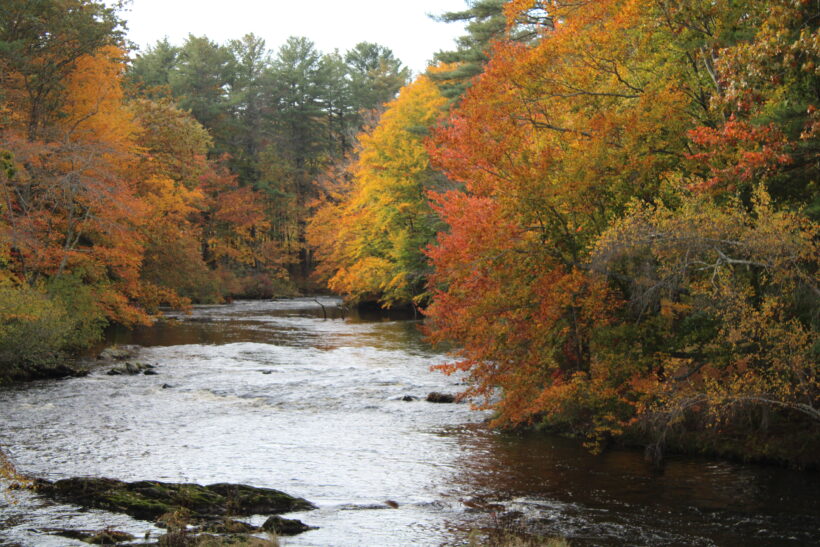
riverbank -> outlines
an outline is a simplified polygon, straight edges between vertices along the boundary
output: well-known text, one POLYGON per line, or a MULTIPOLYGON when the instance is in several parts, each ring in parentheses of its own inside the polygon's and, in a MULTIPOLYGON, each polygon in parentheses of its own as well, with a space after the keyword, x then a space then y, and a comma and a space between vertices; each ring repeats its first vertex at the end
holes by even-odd
POLYGON ((21 382, 28 382, 40 380, 57 380, 69 378, 83 377, 89 375, 89 370, 80 364, 62 362, 60 363, 54 363, 34 365, 29 365, 7 369, 0 370, 0 386, 12 383, 21 382))
MULTIPOLYGON (((593 448, 604 451, 613 449, 638 450, 643 451, 645 460, 651 465, 661 469, 667 457, 674 456, 701 457, 739 463, 772 466, 807 472, 817 472, 820 468, 820 425, 807 418, 774 409, 737 414, 734 420, 726 420, 718 426, 709 427, 695 416, 672 426, 662 433, 640 424, 626 429, 621 437, 612 437, 593 448), (765 415, 765 420, 761 422, 760 415, 765 415)), ((567 428, 540 426, 521 427, 522 434, 541 435, 552 435, 572 439, 580 444, 587 443, 587 439, 567 428)))
MULTIPOLYGON (((729 427, 718 432, 713 430, 689 431, 685 430, 669 434, 666 440, 666 451, 671 454, 719 458, 727 461, 779 466, 802 471, 816 472, 820 470, 820 424, 812 423, 807 420, 797 420, 789 422, 785 421, 767 431, 738 427, 729 427)), ((651 444, 646 438, 643 447, 651 444)))

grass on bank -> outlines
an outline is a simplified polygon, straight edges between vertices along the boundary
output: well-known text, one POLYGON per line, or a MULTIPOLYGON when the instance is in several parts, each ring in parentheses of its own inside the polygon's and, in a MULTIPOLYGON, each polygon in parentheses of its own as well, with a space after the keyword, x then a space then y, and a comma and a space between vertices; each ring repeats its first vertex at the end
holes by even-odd
POLYGON ((476 530, 470 533, 468 547, 571 547, 569 541, 564 538, 533 536, 529 534, 507 530, 494 530, 486 534, 476 530))

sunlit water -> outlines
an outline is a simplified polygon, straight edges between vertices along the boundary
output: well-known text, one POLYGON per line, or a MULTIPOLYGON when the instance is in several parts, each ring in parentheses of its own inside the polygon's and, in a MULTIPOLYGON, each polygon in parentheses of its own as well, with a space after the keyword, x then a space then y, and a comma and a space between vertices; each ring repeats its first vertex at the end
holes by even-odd
MULTIPOLYGON (((319 529, 285 540, 285 546, 463 545, 471 530, 511 526, 569 539, 579 545, 806 545, 820 542, 820 480, 817 475, 683 458, 672 460, 663 474, 652 473, 637 452, 613 452, 593 457, 571 441, 495 434, 480 425, 488 416, 463 404, 432 404, 422 400, 431 391, 456 393, 461 380, 429 370, 446 358, 422 343, 417 321, 338 317, 335 299, 322 298, 329 319, 313 299, 239 303, 217 307, 200 307, 176 323, 115 335, 111 341, 141 345, 138 361, 157 364, 157 376, 107 376, 108 366, 98 366, 89 377, 55 382, 41 382, 0 391, 0 442, 22 472, 52 479, 83 475, 198 483, 233 482, 280 489, 314 502, 320 509, 292 515, 319 529), (386 500, 398 502, 398 509, 388 508, 386 500), (402 401, 407 394, 420 400, 402 401)), ((108 526, 138 535, 162 533, 151 525, 125 516, 49 503, 26 493, 0 494, 0 545, 85 545, 43 532, 47 528, 99 529, 108 526)))

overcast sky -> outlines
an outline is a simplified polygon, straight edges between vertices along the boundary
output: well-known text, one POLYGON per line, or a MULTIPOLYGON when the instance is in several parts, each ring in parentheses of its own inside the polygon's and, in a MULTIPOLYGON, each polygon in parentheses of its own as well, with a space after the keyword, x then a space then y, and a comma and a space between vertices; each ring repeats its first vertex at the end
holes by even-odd
POLYGON ((467 7, 464 0, 180 0, 133 0, 123 16, 128 21, 128 37, 142 49, 166 36, 174 45, 181 45, 188 34, 205 35, 220 44, 252 32, 265 39, 268 48, 275 51, 290 36, 304 36, 312 40, 320 51, 328 53, 338 48, 342 53, 361 41, 375 42, 391 48, 394 54, 415 72, 422 72, 436 51, 453 48, 455 38, 463 33, 463 25, 438 23, 428 17, 428 13, 439 14, 446 11, 459 11, 467 7))

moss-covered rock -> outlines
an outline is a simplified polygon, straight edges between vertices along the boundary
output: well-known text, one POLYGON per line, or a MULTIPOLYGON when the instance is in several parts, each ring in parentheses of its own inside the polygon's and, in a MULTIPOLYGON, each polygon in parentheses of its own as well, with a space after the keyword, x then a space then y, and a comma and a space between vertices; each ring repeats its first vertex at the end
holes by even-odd
POLYGON ((155 520, 162 515, 183 509, 188 510, 193 517, 249 516, 256 514, 273 514, 314 509, 314 505, 303 499, 294 497, 277 490, 233 484, 216 484, 208 486, 145 481, 129 483, 113 479, 101 478, 71 478, 52 482, 41 480, 35 481, 35 488, 44 495, 60 501, 73 503, 88 508, 95 508, 124 513, 138 519, 155 520))
POLYGON ((99 360, 110 361, 123 361, 134 358, 138 353, 140 349, 136 346, 111 346, 101 351, 98 357, 99 360))
POLYGON ((230 514, 237 515, 272 514, 315 509, 314 505, 304 499, 296 498, 277 490, 264 488, 260 488, 239 484, 218 483, 206 487, 209 491, 217 493, 224 497, 227 501, 227 508, 230 514))
POLYGON ((134 536, 125 532, 110 529, 102 530, 84 530, 62 529, 45 529, 44 532, 50 534, 78 540, 95 545, 113 545, 134 540, 134 536))
POLYGON ((206 521, 197 526, 197 531, 215 534, 248 534, 258 532, 259 528, 244 522, 226 518, 206 521))

